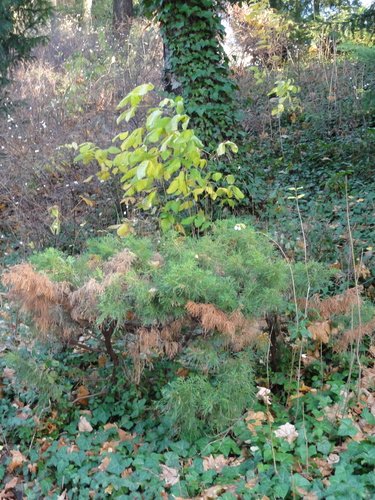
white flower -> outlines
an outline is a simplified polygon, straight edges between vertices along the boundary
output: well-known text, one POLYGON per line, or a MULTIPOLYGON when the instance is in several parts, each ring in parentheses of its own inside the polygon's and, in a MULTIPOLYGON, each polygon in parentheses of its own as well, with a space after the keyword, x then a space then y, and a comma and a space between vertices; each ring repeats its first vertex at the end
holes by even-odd
POLYGON ((234 230, 236 230, 240 231, 242 229, 240 225, 235 225, 234 228, 234 230))

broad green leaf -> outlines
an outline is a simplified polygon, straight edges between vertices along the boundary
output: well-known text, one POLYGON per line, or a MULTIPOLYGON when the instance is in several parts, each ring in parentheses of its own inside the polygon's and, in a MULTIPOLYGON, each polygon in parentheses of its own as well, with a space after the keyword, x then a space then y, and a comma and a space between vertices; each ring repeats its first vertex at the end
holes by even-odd
POLYGON ((194 205, 193 201, 187 201, 183 203, 182 203, 179 208, 179 211, 182 211, 193 207, 194 205))
POLYGON ((146 127, 148 130, 152 130, 154 127, 156 122, 163 113, 160 109, 157 108, 151 112, 148 117, 146 123, 146 127))
POLYGON ((201 178, 201 174, 197 169, 193 168, 189 171, 189 177, 196 180, 200 180, 201 178))
POLYGON ((162 231, 164 232, 168 231, 171 227, 172 226, 172 222, 169 220, 165 219, 161 219, 160 224, 162 231))
POLYGON ((165 161, 169 158, 172 153, 172 151, 170 150, 166 150, 168 151, 163 151, 160 155, 163 160, 165 161))
POLYGON ((204 192, 204 188, 197 188, 193 190, 191 194, 192 194, 196 202, 197 200, 198 202, 198 196, 202 194, 204 192))
POLYGON ((194 131, 190 129, 189 130, 185 130, 178 135, 174 142, 174 144, 179 145, 186 143, 191 140, 194 135, 194 131))
POLYGON ((218 156, 221 156, 225 154, 225 145, 224 143, 220 143, 219 146, 218 146, 216 151, 218 156))
POLYGON ((150 163, 147 159, 146 161, 143 161, 136 169, 135 178, 139 180, 144 178, 146 174, 147 169, 150 163))
POLYGON ((154 86, 150 83, 148 84, 144 84, 139 86, 134 89, 123 99, 120 102, 117 106, 117 109, 120 109, 128 104, 129 101, 131 101, 132 97, 142 96, 146 95, 149 91, 153 90, 154 86))
POLYGON ((158 142, 161 135, 163 134, 164 130, 163 128, 158 128, 147 134, 147 136, 145 138, 145 143, 154 143, 158 142))
POLYGON ((178 213, 181 203, 181 201, 169 201, 165 206, 165 210, 171 210, 176 214, 178 213))
POLYGON ((111 147, 107 149, 107 152, 111 154, 114 154, 121 153, 121 150, 118 148, 114 146, 111 146, 111 147))
POLYGON ((221 180, 221 179, 223 175, 222 173, 216 172, 212 174, 212 178, 214 181, 218 181, 221 180))
POLYGON ((181 96, 177 96, 175 100, 176 106, 176 111, 178 114, 182 114, 184 110, 183 98, 181 96))
POLYGON ((134 183, 134 187, 137 192, 140 192, 145 189, 148 185, 149 181, 146 179, 141 179, 134 183))
POLYGON ((195 217, 194 222, 195 227, 199 228, 205 221, 205 216, 201 214, 200 214, 195 217))
POLYGON ((171 183, 167 191, 167 194, 172 194, 176 192, 179 186, 178 179, 174 179, 171 183))
POLYGON ((180 169, 181 165, 181 163, 180 159, 176 158, 169 163, 167 167, 165 167, 165 172, 166 172, 170 175, 171 175, 175 172, 180 169))
POLYGON ((229 176, 228 174, 225 178, 226 182, 229 184, 233 184, 235 181, 235 179, 233 175, 231 173, 229 176))
POLYGON ((188 225, 192 223, 196 217, 195 215, 193 216, 192 216, 182 219, 181 222, 182 225, 188 225))
POLYGON ((238 199, 243 199, 245 196, 239 188, 235 186, 231 186, 231 189, 233 193, 237 200, 238 199))

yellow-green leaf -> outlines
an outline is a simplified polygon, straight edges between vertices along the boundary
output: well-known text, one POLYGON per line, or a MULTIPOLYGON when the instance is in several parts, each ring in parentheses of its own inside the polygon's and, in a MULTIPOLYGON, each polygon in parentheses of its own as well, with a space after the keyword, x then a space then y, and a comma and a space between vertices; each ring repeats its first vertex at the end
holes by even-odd
POLYGON ((130 228, 129 224, 125 223, 123 224, 122 224, 118 227, 117 232, 118 236, 122 238, 129 234, 130 230, 130 228))

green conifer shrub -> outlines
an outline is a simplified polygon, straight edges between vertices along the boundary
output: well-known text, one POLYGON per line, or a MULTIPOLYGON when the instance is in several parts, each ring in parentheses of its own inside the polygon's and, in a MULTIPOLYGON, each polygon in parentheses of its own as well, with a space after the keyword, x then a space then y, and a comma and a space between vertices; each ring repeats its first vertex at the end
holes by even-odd
POLYGON ((176 320, 190 321, 190 331, 200 325, 204 336, 217 330, 232 338, 231 343, 238 343, 237 336, 254 337, 256 329, 251 322, 268 311, 280 309, 289 286, 289 270, 283 259, 279 258, 266 238, 253 230, 231 220, 216 223, 211 233, 199 239, 184 237, 174 232, 166 235, 158 242, 130 235, 123 240, 108 236, 88 241, 86 251, 78 256, 72 257, 54 249, 48 249, 32 256, 29 262, 13 266, 3 274, 3 282, 19 302, 21 309, 30 316, 34 325, 47 336, 52 334, 64 342, 75 346, 81 333, 90 329, 104 335, 104 346, 114 362, 118 362, 119 353, 112 350, 112 336, 124 338, 123 351, 132 348, 145 348, 148 353, 160 350, 167 354, 179 352, 183 331, 182 321, 178 331, 176 320))

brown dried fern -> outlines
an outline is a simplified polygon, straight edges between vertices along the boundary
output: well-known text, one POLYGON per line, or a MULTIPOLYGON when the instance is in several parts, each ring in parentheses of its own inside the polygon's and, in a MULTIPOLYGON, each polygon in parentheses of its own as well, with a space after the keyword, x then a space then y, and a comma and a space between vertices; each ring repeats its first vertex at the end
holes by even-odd
POLYGON ((365 335, 370 335, 374 332, 375 328, 375 316, 371 321, 357 326, 348 330, 346 330, 343 336, 339 342, 334 346, 334 351, 339 352, 344 352, 352 342, 357 342, 361 340, 365 335))
POLYGON ((319 313, 322 319, 325 320, 330 319, 333 315, 340 314, 347 314, 353 307, 358 306, 358 299, 359 295, 363 289, 362 285, 348 289, 344 293, 322 300, 321 301, 318 295, 314 296, 314 299, 306 302, 306 299, 299 299, 298 302, 299 307, 303 310, 307 308, 312 309, 316 309, 319 313))

